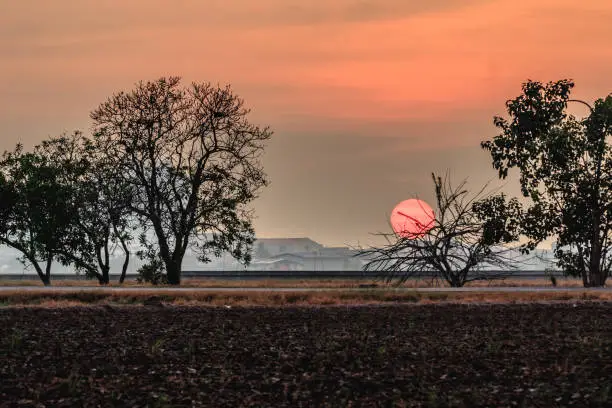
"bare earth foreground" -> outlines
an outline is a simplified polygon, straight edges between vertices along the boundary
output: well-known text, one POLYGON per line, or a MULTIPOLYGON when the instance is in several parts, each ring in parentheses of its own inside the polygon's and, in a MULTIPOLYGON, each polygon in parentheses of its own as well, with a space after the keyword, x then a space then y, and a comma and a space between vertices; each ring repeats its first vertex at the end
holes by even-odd
POLYGON ((0 407, 27 406, 176 406, 204 406, 227 407, 254 406, 294 407, 395 406, 610 406, 612 402, 612 326, 609 322, 612 304, 599 302, 545 304, 446 304, 378 306, 268 307, 98 306, 63 308, 0 308, 0 407))

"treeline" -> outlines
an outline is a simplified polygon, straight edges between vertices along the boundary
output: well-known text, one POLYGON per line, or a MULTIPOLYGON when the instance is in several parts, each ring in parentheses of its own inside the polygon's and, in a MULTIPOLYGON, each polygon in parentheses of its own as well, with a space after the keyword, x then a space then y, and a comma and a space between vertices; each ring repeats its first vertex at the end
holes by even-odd
POLYGON ((162 277, 170 284, 180 284, 183 257, 189 248, 194 249, 203 262, 227 250, 238 260, 248 262, 254 237, 251 202, 268 182, 259 158, 272 131, 249 123, 245 102, 230 89, 200 82, 182 88, 178 77, 170 77, 151 82, 139 82, 132 91, 115 93, 90 114, 93 123, 91 136, 76 132, 47 140, 27 151, 20 144, 12 151, 5 151, 0 161, 0 243, 19 251, 24 265, 33 267, 44 284, 50 285, 53 262, 69 265, 104 284, 109 283, 111 253, 118 248, 124 256, 120 282, 124 280, 130 258, 130 244, 139 243, 138 255, 148 261, 143 270, 151 276, 162 277))
MULTIPOLYGON (((91 112, 92 128, 90 136, 79 132, 48 139, 28 151, 20 145, 0 158, 0 243, 21 252, 21 262, 34 268, 45 285, 50 284, 53 263, 57 262, 83 272, 103 284, 109 283, 111 253, 116 250, 123 252, 122 283, 130 260, 130 248, 138 242, 138 256, 147 261, 141 272, 151 281, 180 284, 182 262, 187 249, 193 250, 204 263, 226 251, 238 260, 248 264, 254 237, 251 203, 268 181, 259 158, 272 131, 250 123, 244 101, 229 88, 198 82, 182 88, 178 77, 138 83, 132 91, 116 93, 91 112)), ((591 104, 570 98, 573 81, 563 80, 545 84, 531 80, 523 84, 522 94, 506 103, 508 118, 493 118, 500 134, 481 143, 500 179, 505 179, 513 168, 519 171, 522 201, 499 194, 469 194, 463 184, 452 186, 449 178, 433 177, 437 203, 435 222, 427 232, 411 238, 386 233, 389 245, 360 251, 370 256, 370 268, 383 270, 389 279, 404 279, 431 270, 455 287, 475 279, 491 279, 481 266, 487 263, 501 267, 513 266, 506 249, 513 244, 527 254, 545 240, 554 239, 557 265, 568 275, 581 277, 585 287, 604 286, 612 265, 612 94, 591 104), (580 119, 566 112, 570 102, 586 107, 588 114, 580 119)))

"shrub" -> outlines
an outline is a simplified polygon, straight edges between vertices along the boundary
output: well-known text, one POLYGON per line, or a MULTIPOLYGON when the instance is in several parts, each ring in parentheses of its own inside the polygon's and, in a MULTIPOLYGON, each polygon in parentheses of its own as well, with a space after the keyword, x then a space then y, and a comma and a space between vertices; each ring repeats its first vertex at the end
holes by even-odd
POLYGON ((137 281, 140 283, 150 283, 154 285, 167 284, 168 282, 163 261, 158 258, 154 258, 144 265, 138 269, 138 276, 137 281))

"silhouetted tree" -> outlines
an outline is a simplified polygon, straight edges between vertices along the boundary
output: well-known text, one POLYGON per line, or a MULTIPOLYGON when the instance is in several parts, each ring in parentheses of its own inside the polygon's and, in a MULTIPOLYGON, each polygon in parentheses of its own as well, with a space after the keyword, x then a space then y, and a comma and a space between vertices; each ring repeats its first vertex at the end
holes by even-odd
POLYGON ((50 283, 51 267, 54 259, 66 266, 70 265, 105 284, 109 282, 111 245, 121 245, 124 250, 125 258, 120 282, 124 280, 129 258, 128 241, 130 237, 129 230, 132 226, 129 217, 129 191, 121 185, 121 178, 116 177, 116 169, 101 160, 102 156, 92 141, 75 132, 71 134, 45 140, 30 152, 23 152, 21 144, 12 152, 5 152, 0 163, 0 200, 3 204, 0 210, 2 225, 0 229, 0 242, 16 249, 22 253, 21 261, 26 265, 32 265, 46 285, 50 283))
POLYGON ((131 239, 130 231, 134 226, 129 211, 131 193, 128 187, 117 174, 118 170, 96 144, 94 140, 86 138, 79 131, 72 134, 46 140, 36 147, 36 152, 45 158, 46 162, 55 167, 62 176, 58 181, 68 191, 72 192, 70 202, 64 203, 71 211, 72 231, 76 236, 72 246, 59 251, 58 256, 64 264, 71 263, 91 277, 96 277, 101 284, 108 284, 110 276, 110 257, 113 247, 121 246, 124 256, 124 260, 119 282, 124 282, 130 257, 128 244, 131 239))
POLYGON ((491 154, 493 166, 498 172, 500 178, 505 178, 512 167, 520 171, 520 182, 522 194, 532 202, 522 220, 523 228, 529 241, 525 247, 527 251, 535 248, 540 242, 550 237, 556 237, 555 254, 558 260, 558 266, 567 274, 581 277, 585 287, 604 286, 612 265, 612 139, 612 94, 604 99, 598 99, 592 106, 583 101, 569 99, 574 83, 568 79, 546 84, 530 81, 523 84, 522 94, 506 103, 509 120, 495 116, 494 123, 502 132, 491 140, 482 142, 481 146, 491 154), (589 115, 582 119, 566 114, 567 103, 573 101, 585 105, 589 110, 589 115))
POLYGON ((69 205, 73 192, 61 182, 63 170, 56 167, 47 161, 45 157, 35 152, 24 152, 20 144, 13 152, 4 152, 0 164, 0 200, 1 204, 0 235, 0 242, 19 251, 22 255, 19 260, 26 266, 33 266, 44 285, 50 285, 52 261, 66 248, 74 246, 78 238, 72 229, 72 209, 69 205))
POLYGON ((155 246, 165 266, 169 284, 180 284, 182 260, 187 249, 192 247, 204 263, 210 261, 210 254, 220 255, 224 251, 230 251, 235 258, 245 262, 250 262, 250 249, 254 240, 254 234, 251 222, 252 212, 246 207, 268 182, 258 159, 272 133, 266 128, 261 128, 248 122, 243 100, 234 94, 230 88, 214 86, 207 83, 193 83, 190 87, 180 88, 180 78, 172 77, 150 82, 139 82, 132 91, 115 94, 92 112, 96 137, 110 159, 114 160, 120 175, 133 191, 131 211, 138 216, 145 231, 153 230, 157 241, 147 243, 155 246))
POLYGON ((451 287, 460 287, 469 281, 498 279, 507 277, 515 267, 515 261, 510 256, 512 249, 500 245, 518 240, 519 226, 516 220, 520 213, 520 205, 516 199, 506 200, 503 194, 493 195, 485 192, 486 186, 473 196, 469 197, 465 181, 453 188, 448 174, 443 178, 432 174, 436 196, 437 206, 431 228, 421 234, 415 234, 408 237, 395 233, 378 234, 387 239, 387 246, 360 249, 358 255, 366 259, 365 270, 379 271, 387 282, 395 281, 399 284, 410 278, 426 276, 445 280, 451 287), (486 270, 484 266, 497 267, 496 271, 486 270))

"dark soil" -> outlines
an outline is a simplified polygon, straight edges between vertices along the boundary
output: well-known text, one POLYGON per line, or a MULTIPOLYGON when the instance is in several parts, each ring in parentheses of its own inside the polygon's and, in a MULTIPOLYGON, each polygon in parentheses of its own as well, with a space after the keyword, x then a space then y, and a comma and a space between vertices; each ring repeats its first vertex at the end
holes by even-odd
POLYGON ((80 406, 180 407, 199 406, 228 407, 255 406, 294 407, 487 406, 539 406, 612 406, 612 305, 599 303, 541 305, 454 305, 273 308, 204 308, 161 306, 133 307, 100 307, 0 309, 0 407, 27 406, 75 407, 80 406))

